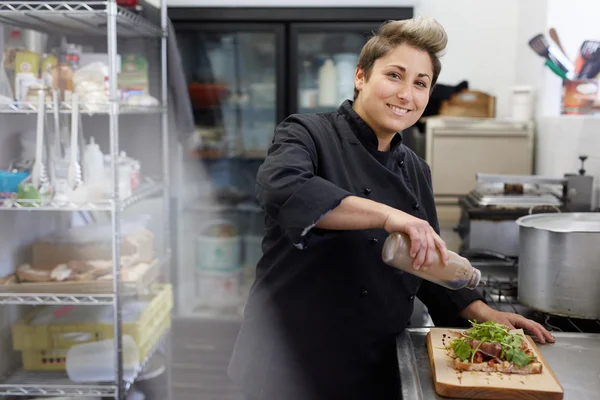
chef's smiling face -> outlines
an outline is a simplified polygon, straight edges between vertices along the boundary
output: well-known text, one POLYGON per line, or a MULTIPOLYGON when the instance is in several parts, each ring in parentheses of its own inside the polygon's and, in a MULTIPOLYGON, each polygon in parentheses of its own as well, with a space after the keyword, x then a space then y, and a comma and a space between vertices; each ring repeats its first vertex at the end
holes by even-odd
POLYGON ((421 116, 428 102, 433 74, 432 60, 427 52, 417 49, 406 44, 402 44, 389 51, 385 56, 376 60, 368 78, 362 69, 358 68, 355 75, 355 86, 359 93, 354 105, 355 110, 375 132, 380 139, 388 137, 413 125, 421 116))

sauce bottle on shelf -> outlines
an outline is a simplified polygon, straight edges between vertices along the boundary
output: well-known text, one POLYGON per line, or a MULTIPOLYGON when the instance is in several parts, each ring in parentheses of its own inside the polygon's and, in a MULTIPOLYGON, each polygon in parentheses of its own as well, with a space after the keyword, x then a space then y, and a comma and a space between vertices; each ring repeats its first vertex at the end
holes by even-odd
POLYGON ((412 267, 413 259, 409 254, 410 248, 410 238, 404 233, 395 232, 390 234, 383 245, 382 256, 384 262, 391 266, 452 290, 456 290, 464 288, 474 289, 479 285, 481 278, 481 272, 472 266, 470 262, 465 258, 452 251, 448 251, 449 255, 449 260, 448 265, 444 266, 439 253, 437 250, 432 264, 429 268, 416 270, 412 267))

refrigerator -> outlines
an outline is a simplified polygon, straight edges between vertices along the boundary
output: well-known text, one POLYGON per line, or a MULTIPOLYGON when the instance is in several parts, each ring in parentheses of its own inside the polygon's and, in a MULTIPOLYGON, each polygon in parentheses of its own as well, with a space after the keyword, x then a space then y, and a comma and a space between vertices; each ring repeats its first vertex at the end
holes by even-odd
POLYGON ((177 310, 183 316, 217 316, 225 318, 241 318, 244 305, 254 279, 254 269, 262 254, 261 245, 265 217, 255 198, 255 177, 271 143, 275 127, 290 114, 335 111, 344 100, 353 98, 355 69, 362 47, 384 21, 403 19, 413 17, 412 7, 382 8, 269 8, 247 7, 196 8, 169 8, 169 16, 176 32, 194 115, 197 132, 183 145, 180 182, 184 189, 181 204, 178 264, 176 273, 180 286, 177 310))
POLYGON ((362 46, 385 19, 412 18, 412 8, 230 8, 172 8, 168 11, 176 33, 194 116, 196 133, 180 145, 180 157, 176 183, 179 189, 174 280, 176 284, 173 326, 173 350, 172 389, 174 398, 189 399, 205 398, 238 399, 244 398, 227 376, 227 367, 242 319, 244 308, 253 283, 256 266, 262 255, 262 242, 265 215, 255 200, 255 176, 267 153, 277 124, 293 113, 334 111, 347 98, 352 98, 354 69, 362 46))

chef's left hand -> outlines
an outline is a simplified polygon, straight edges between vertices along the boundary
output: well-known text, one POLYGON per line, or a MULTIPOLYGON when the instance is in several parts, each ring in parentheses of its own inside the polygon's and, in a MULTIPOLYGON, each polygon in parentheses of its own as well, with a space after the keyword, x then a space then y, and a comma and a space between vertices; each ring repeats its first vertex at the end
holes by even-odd
POLYGON ((475 301, 465 308, 461 314, 463 318, 476 320, 478 322, 492 321, 506 326, 510 329, 521 329, 529 331, 533 333, 539 342, 543 344, 547 341, 553 344, 555 340, 552 334, 540 324, 532 320, 526 318, 521 315, 513 313, 494 310, 481 301, 475 301))
POLYGON ((493 310, 496 312, 491 314, 492 316, 490 320, 504 325, 511 329, 521 329, 532 332, 540 343, 544 344, 547 341, 553 344, 555 340, 552 334, 540 324, 521 315, 508 312, 501 312, 493 310))

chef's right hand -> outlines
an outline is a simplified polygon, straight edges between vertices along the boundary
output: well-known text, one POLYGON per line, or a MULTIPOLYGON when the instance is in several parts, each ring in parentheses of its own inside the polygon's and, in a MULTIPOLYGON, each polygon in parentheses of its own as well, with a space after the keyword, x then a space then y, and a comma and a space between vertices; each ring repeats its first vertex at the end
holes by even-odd
POLYGON ((399 232, 405 233, 410 237, 411 245, 409 254, 413 261, 413 268, 417 270, 422 267, 426 268, 432 265, 437 250, 439 250, 443 264, 447 265, 449 256, 445 242, 435 231, 427 221, 415 217, 399 210, 393 210, 387 217, 384 223, 383 227, 388 233, 399 232))

